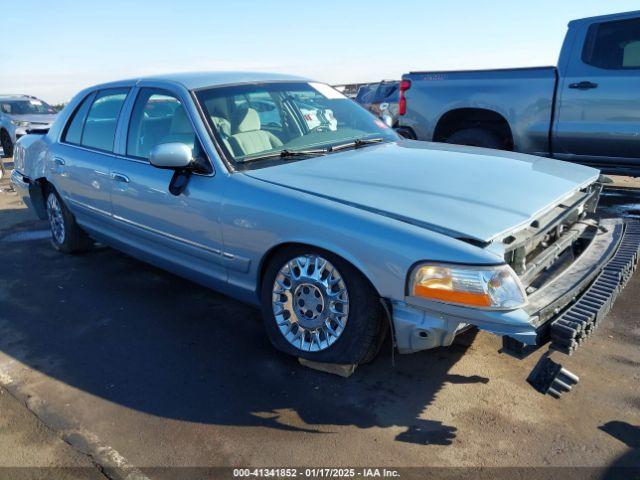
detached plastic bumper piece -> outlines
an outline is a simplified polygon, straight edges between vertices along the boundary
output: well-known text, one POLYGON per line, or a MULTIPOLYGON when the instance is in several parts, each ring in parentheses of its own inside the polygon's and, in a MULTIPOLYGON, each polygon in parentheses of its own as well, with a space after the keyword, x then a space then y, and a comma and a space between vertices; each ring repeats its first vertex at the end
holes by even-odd
POLYGON ((550 359, 548 356, 543 356, 529 376, 527 380, 536 390, 543 394, 548 394, 556 398, 560 398, 563 393, 571 391, 572 387, 579 382, 579 377, 565 369, 559 364, 550 359))
POLYGON ((592 284, 573 305, 551 322, 550 328, 551 348, 560 352, 570 355, 592 334, 609 311, 618 295, 626 285, 636 268, 640 254, 640 222, 627 222, 625 226, 625 232, 618 249, 592 284))

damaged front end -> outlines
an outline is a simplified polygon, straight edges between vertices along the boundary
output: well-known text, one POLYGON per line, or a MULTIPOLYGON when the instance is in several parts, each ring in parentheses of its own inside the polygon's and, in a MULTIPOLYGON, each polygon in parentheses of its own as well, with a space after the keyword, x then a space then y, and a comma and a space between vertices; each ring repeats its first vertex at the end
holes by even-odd
POLYGON ((474 326, 502 337, 504 350, 522 356, 550 341, 553 348, 569 355, 594 331, 602 317, 606 314, 635 267, 640 249, 640 228, 637 223, 629 223, 619 219, 599 219, 595 213, 602 187, 601 182, 596 182, 567 196, 563 201, 535 217, 530 223, 494 239, 486 248, 499 253, 517 275, 526 292, 527 303, 514 309, 484 309, 433 301, 408 295, 403 302, 393 302, 393 315, 396 342, 399 352, 406 353, 451 344, 456 335, 465 329, 474 326))

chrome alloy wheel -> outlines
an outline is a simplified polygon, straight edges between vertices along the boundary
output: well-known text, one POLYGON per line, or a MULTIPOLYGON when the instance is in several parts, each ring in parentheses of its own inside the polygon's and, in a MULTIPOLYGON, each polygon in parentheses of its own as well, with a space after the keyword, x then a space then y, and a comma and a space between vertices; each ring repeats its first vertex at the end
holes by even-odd
POLYGON ((57 243, 60 244, 64 243, 65 237, 65 230, 64 219, 61 206, 56 195, 52 193, 48 196, 47 203, 47 213, 49 220, 52 235, 57 243))
POLYGON ((291 260, 280 269, 275 279, 272 291, 272 310, 279 329, 286 340, 299 350, 312 352, 324 350, 334 344, 344 331, 348 319, 349 309, 349 298, 345 282, 335 267, 328 261, 320 256, 314 254, 299 256, 291 260))

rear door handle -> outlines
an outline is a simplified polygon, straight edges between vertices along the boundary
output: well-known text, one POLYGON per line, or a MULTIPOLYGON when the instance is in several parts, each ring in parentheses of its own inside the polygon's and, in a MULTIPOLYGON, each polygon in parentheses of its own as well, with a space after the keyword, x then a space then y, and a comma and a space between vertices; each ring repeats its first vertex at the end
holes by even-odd
POLYGON ((598 85, 599 84, 588 81, 584 81, 577 83, 573 83, 569 85, 569 88, 574 89, 584 90, 593 89, 598 87, 598 85))
POLYGON ((131 181, 130 180, 126 175, 113 172, 115 173, 111 173, 111 176, 112 180, 124 183, 128 183, 131 181))

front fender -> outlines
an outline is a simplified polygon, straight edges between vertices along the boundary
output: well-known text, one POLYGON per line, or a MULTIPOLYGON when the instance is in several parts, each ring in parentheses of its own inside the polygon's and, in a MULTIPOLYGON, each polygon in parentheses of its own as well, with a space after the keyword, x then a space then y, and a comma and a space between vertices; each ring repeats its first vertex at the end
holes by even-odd
POLYGON ((480 248, 426 229, 362 209, 239 174, 228 177, 229 184, 225 191, 225 202, 220 211, 225 251, 250 261, 249 273, 229 271, 229 282, 234 286, 257 293, 256 287, 259 283, 262 266, 267 253, 284 244, 305 244, 333 252, 352 264, 367 278, 382 297, 399 300, 404 299, 407 274, 416 262, 425 260, 481 264, 495 264, 501 261, 498 256, 480 248))

